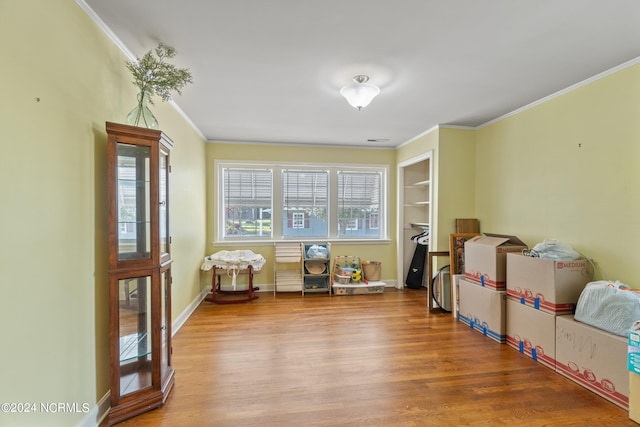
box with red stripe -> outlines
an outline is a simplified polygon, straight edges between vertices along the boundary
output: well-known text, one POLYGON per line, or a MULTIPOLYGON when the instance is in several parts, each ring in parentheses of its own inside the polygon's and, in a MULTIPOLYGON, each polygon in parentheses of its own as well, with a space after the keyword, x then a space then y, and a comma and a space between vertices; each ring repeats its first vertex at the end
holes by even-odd
POLYGON ((593 276, 592 264, 585 259, 560 261, 536 258, 514 253, 508 253, 506 260, 506 287, 508 299, 518 300, 522 304, 556 315, 571 314, 575 311, 575 306, 583 289, 593 276))
POLYGON ((556 316, 519 303, 518 302, 507 298, 506 307, 506 343, 521 353, 546 366, 554 370, 556 369, 555 342, 555 326, 556 316))

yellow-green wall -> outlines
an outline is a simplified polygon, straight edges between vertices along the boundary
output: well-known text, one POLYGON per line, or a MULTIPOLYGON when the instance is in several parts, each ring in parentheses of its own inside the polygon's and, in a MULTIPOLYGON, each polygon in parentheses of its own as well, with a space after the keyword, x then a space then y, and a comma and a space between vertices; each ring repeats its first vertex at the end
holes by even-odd
MULTIPOLYGON (((0 262, 0 322, 3 326, 3 339, 0 360, 0 402, 31 402, 38 405, 38 412, 26 414, 0 414, 0 426, 56 426, 95 425, 96 405, 108 392, 108 315, 106 161, 105 121, 121 122, 135 103, 136 90, 124 65, 125 57, 73 0, 1 0, 0 5, 0 51, 2 55, 2 75, 0 81, 0 138, 3 153, 0 157, 0 184, 2 199, 0 262), (40 403, 78 403, 80 412, 46 414, 40 411, 40 403), (83 404, 88 404, 90 413, 83 413, 83 404)), ((204 141, 168 103, 157 102, 154 111, 163 129, 174 141, 170 195, 174 261, 173 276, 173 315, 179 315, 199 293, 199 264, 205 251, 205 208, 204 141)))
POLYGON ((519 235, 530 247, 547 238, 556 238, 569 244, 588 257, 593 258, 599 268, 598 276, 610 280, 620 280, 636 288, 640 282, 635 255, 640 235, 640 198, 638 194, 640 183, 640 65, 636 64, 557 97, 476 131, 476 211, 483 231, 519 235))
MULTIPOLYGON (((207 144, 207 233, 208 253, 214 253, 220 250, 231 250, 239 244, 212 244, 215 240, 215 188, 214 161, 219 160, 275 161, 313 164, 317 162, 324 163, 337 163, 374 165, 387 165, 389 169, 388 183, 389 187, 389 234, 391 241, 383 243, 344 244, 337 242, 332 243, 331 256, 346 255, 358 256, 363 260, 376 260, 382 262, 382 280, 396 280, 396 244, 395 240, 396 228, 396 201, 395 150, 324 147, 307 147, 284 145, 268 145, 242 144, 218 142, 207 144)), ((263 255, 267 261, 259 276, 255 277, 257 282, 272 285, 274 281, 273 256, 274 247, 272 243, 253 245, 250 249, 263 255)), ((203 273, 203 284, 210 286, 210 273, 203 273)), ((244 250, 246 245, 240 244, 244 250)))
POLYGON ((475 208, 474 204, 475 198, 475 132, 471 130, 448 128, 442 128, 440 132, 439 149, 439 164, 441 165, 437 179, 439 189, 438 198, 438 210, 437 214, 440 219, 439 225, 438 246, 433 250, 449 250, 449 234, 455 233, 455 218, 475 218, 475 208))

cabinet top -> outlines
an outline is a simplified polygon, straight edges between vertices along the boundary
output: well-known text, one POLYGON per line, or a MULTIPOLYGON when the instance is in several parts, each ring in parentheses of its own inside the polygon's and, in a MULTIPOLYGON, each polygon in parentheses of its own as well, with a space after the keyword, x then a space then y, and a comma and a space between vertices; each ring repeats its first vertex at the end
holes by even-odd
POLYGON ((164 144, 173 149, 173 141, 165 134, 159 130, 111 122, 107 121, 106 124, 106 130, 109 135, 115 135, 135 138, 139 138, 153 140, 155 141, 162 140, 164 144))

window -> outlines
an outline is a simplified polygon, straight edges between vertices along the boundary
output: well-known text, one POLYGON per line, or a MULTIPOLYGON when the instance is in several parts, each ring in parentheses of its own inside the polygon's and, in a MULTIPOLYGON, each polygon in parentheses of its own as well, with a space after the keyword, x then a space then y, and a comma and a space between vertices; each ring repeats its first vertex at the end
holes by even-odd
POLYGON ((291 215, 292 220, 291 223, 292 228, 306 228, 305 218, 305 214, 303 213, 297 212, 293 212, 291 215))
POLYGON ((271 217, 272 209, 272 170, 266 169, 244 169, 222 168, 223 201, 222 205, 223 235, 225 239, 248 237, 272 237, 271 217))
POLYGON ((380 207, 381 185, 381 172, 358 172, 338 171, 338 237, 369 237, 380 238, 380 232, 379 227, 371 227, 372 217, 376 218, 373 222, 377 225, 380 207))
POLYGON ((379 229, 379 222, 378 217, 379 217, 377 212, 373 213, 372 212, 369 216, 369 228, 373 230, 374 229, 379 229))
POLYGON ((283 170, 282 175, 283 218, 282 235, 286 237, 326 237, 328 233, 328 171, 313 171, 283 170))
POLYGON ((217 187, 217 239, 221 241, 254 240, 319 239, 386 239, 386 166, 344 166, 336 164, 317 165, 313 167, 290 164, 285 165, 231 162, 216 162, 216 174, 219 183, 217 187))

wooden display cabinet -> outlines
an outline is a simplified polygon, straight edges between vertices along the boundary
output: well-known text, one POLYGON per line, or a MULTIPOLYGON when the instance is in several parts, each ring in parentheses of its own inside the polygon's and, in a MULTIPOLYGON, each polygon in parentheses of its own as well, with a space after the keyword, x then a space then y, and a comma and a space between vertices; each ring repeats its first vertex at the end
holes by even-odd
POLYGON ((163 405, 174 383, 174 371, 171 364, 171 265, 169 222, 169 192, 170 152, 173 142, 160 131, 107 122, 106 127, 108 138, 108 215, 109 237, 110 362, 111 406, 108 423, 113 424, 163 405))

